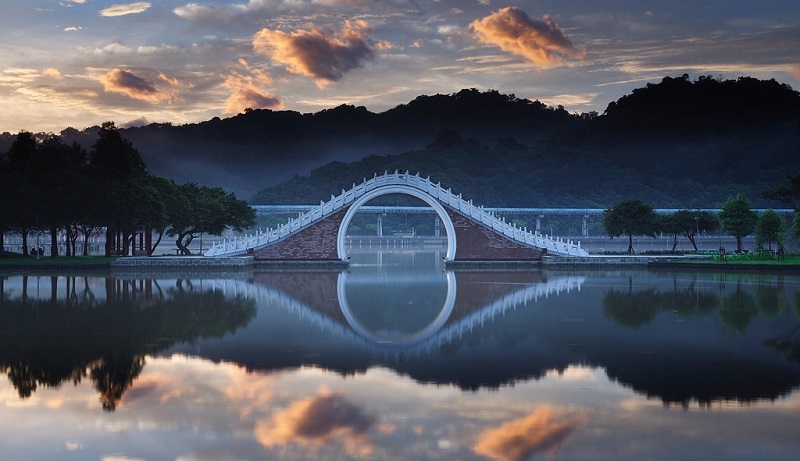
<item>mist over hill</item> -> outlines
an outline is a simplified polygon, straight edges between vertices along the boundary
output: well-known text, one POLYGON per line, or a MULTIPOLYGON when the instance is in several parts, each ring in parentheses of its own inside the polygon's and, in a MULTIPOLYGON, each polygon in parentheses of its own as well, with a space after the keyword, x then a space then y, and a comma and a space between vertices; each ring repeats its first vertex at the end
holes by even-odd
POLYGON ((383 170, 418 172, 485 206, 552 207, 608 207, 621 200, 635 196, 662 208, 718 208, 730 196, 744 192, 756 207, 779 207, 761 195, 800 169, 800 94, 784 84, 743 77, 736 80, 719 80, 704 76, 692 82, 687 75, 675 78, 665 77, 660 83, 647 85, 610 104, 604 115, 585 114, 571 117, 550 125, 544 137, 505 136, 491 142, 466 129, 443 130, 426 148, 383 157, 372 156, 353 163, 331 163, 277 186, 265 188, 253 198, 253 204, 318 203, 352 184, 383 170))
MULTIPOLYGON (((382 113, 373 113, 362 107, 345 105, 311 114, 290 111, 250 110, 234 117, 178 126, 157 124, 119 130, 140 152, 151 173, 174 180, 222 187, 254 203, 318 203, 371 175, 394 169, 421 173, 486 206, 561 206, 606 207, 624 198, 639 197, 659 207, 718 207, 728 196, 744 191, 756 206, 779 206, 762 198, 760 194, 800 170, 800 95, 786 84, 744 77, 730 81, 702 76, 692 82, 686 74, 646 85, 610 104, 604 114, 572 114, 540 103, 493 91, 466 89, 450 95, 422 96, 382 113)), ((78 142, 87 148, 95 142, 97 126, 81 131, 69 128, 60 133, 66 142, 78 142)), ((15 135, 0 134, 0 152, 5 152, 15 135)))

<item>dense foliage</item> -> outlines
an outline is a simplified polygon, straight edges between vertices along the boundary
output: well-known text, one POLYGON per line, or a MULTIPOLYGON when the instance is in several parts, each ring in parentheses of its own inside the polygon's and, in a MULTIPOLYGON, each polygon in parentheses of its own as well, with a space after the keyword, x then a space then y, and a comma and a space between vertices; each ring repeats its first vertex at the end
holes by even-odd
MULTIPOLYGON (((29 132, 19 132, 6 155, 0 158, 0 245, 5 232, 11 231, 22 235, 23 256, 29 255, 28 235, 35 230, 48 230, 51 237, 50 256, 58 256, 58 235, 62 230, 68 238, 67 255, 77 255, 76 242, 79 234, 87 237, 102 228, 106 229, 106 256, 118 252, 127 256, 137 231, 159 230, 159 242, 163 234, 176 236, 179 249, 188 254, 186 246, 197 233, 220 235, 227 227, 239 230, 255 224, 255 213, 246 203, 221 189, 193 184, 181 185, 149 174, 141 157, 131 142, 123 138, 112 122, 106 122, 100 129, 98 138, 88 153, 78 144, 67 145, 57 136, 50 136, 40 142, 29 132)), ((158 242, 146 250, 151 253, 158 242)), ((84 244, 83 255, 88 252, 84 244)))

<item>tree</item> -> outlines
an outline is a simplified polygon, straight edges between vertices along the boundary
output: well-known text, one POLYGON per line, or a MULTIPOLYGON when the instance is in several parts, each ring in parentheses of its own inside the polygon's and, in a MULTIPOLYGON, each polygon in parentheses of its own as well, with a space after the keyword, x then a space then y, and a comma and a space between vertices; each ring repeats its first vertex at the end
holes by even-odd
POLYGON ((778 186, 774 189, 763 193, 764 197, 774 200, 779 201, 788 205, 793 208, 796 212, 800 212, 800 174, 795 175, 789 175, 784 183, 778 186))
POLYGON ((105 256, 111 256, 117 239, 126 244, 117 249, 127 255, 127 244, 132 238, 133 234, 137 229, 139 217, 134 210, 142 203, 138 200, 147 200, 149 196, 141 186, 147 175, 145 164, 140 154, 127 139, 123 139, 113 122, 106 122, 101 125, 98 139, 91 148, 89 157, 94 183, 97 187, 99 219, 107 228, 105 256))
POLYGON ((657 217, 651 204, 646 203, 639 199, 629 199, 618 203, 611 208, 604 211, 602 225, 606 234, 613 238, 624 235, 628 236, 629 244, 626 253, 633 254, 633 244, 632 239, 634 235, 653 235, 657 227, 657 217))
POLYGON ((237 199, 234 194, 225 192, 222 188, 214 187, 200 186, 195 183, 187 183, 177 187, 178 197, 169 213, 170 226, 167 230, 167 234, 176 237, 176 244, 182 255, 191 255, 188 247, 191 242, 202 234, 220 235, 228 228, 241 231, 256 224, 256 217, 255 212, 245 201, 237 199))
POLYGON ((695 253, 698 249, 696 238, 698 233, 717 231, 720 222, 714 214, 706 211, 692 210, 680 210, 667 216, 662 221, 662 230, 669 235, 673 236, 673 250, 674 252, 677 244, 677 236, 682 235, 688 239, 693 246, 695 253))
POLYGON ((739 194, 734 197, 729 197, 723 206, 719 214, 721 229, 728 234, 736 238, 737 242, 737 252, 743 252, 742 240, 745 236, 750 235, 754 230, 758 221, 758 214, 752 210, 749 200, 742 194, 739 194))
MULTIPOLYGON (((39 215, 39 224, 44 229, 48 229, 51 237, 50 252, 52 257, 58 256, 58 244, 57 239, 58 231, 62 229, 66 230, 68 236, 72 236, 71 225, 72 217, 80 214, 83 205, 81 201, 81 186, 84 182, 83 178, 87 173, 85 168, 87 159, 85 151, 77 144, 69 145, 65 144, 59 136, 49 136, 40 143, 33 159, 34 169, 36 173, 32 181, 36 192, 34 196, 35 201, 34 206, 39 215)), ((67 254, 71 253, 70 245, 67 245, 67 254)))
POLYGON ((774 242, 780 245, 783 243, 784 225, 783 221, 777 213, 772 209, 768 209, 759 217, 756 230, 756 243, 759 248, 763 247, 764 243, 767 243, 768 250, 772 251, 771 244, 774 242))
POLYGON ((35 173, 34 163, 37 147, 37 142, 33 134, 22 130, 17 135, 8 152, 7 172, 11 180, 10 194, 9 198, 11 211, 10 218, 11 229, 20 234, 22 238, 23 256, 28 256, 28 235, 38 224, 38 213, 36 209, 37 195, 33 181, 35 173))

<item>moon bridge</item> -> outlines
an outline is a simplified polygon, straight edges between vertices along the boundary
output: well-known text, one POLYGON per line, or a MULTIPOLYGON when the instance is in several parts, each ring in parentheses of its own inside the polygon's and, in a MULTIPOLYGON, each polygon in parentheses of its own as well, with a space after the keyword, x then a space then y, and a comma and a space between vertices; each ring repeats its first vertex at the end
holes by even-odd
POLYGON ((405 194, 419 198, 433 208, 443 223, 448 241, 445 259, 449 261, 512 261, 540 259, 543 253, 571 256, 588 256, 587 250, 582 249, 579 242, 552 238, 537 231, 532 232, 510 223, 457 194, 417 174, 388 172, 355 185, 327 201, 274 229, 215 242, 204 255, 214 257, 253 254, 256 260, 347 260, 346 233, 350 221, 359 208, 372 199, 387 194, 405 194))

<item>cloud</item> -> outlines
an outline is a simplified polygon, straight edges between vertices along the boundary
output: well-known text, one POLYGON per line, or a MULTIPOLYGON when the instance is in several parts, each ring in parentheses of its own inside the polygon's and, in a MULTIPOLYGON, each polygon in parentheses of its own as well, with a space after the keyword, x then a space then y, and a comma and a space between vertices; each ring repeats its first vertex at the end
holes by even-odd
POLYGON ((78 31, 83 29, 83 27, 70 26, 63 29, 66 32, 73 32, 78 31))
POLYGON ((346 72, 362 66, 363 62, 374 57, 374 53, 366 41, 366 35, 370 32, 368 24, 360 20, 354 22, 346 21, 340 34, 328 35, 318 28, 287 33, 282 31, 263 29, 254 35, 253 42, 254 50, 284 65, 289 72, 314 78, 319 85, 340 80, 346 72))
POLYGON ((796 81, 800 82, 800 65, 798 65, 792 67, 791 72, 793 77, 796 81))
POLYGON ((224 113, 229 114, 238 114, 248 109, 271 108, 282 108, 283 104, 278 98, 262 89, 262 88, 271 84, 272 80, 266 73, 258 69, 252 69, 247 61, 241 58, 237 61, 244 69, 247 73, 247 76, 235 71, 230 72, 225 78, 224 85, 234 91, 227 99, 225 105, 224 113))
POLYGON ((130 120, 119 125, 120 128, 124 128, 139 127, 149 125, 151 122, 144 116, 142 116, 137 118, 130 120))
MULTIPOLYGON (((112 70, 100 77, 100 81, 104 86, 105 92, 112 92, 121 93, 135 99, 156 103, 171 97, 169 93, 161 90, 154 84, 141 77, 134 74, 130 71, 116 68, 112 70)), ((162 74, 159 74, 158 79, 168 85, 174 85, 175 83, 162 74)))
POLYGON ((63 78, 63 76, 60 71, 54 68, 46 68, 42 73, 43 76, 58 80, 64 79, 63 78))
POLYGON ((220 21, 227 21, 236 16, 237 11, 230 8, 224 9, 216 7, 194 3, 190 3, 183 6, 177 7, 172 10, 174 14, 183 19, 195 22, 204 22, 206 23, 220 21))
POLYGON ((113 5, 100 11, 99 15, 103 17, 114 17, 142 13, 151 7, 151 3, 147 2, 134 2, 136 3, 121 4, 113 5))
POLYGON ((481 43, 494 45, 509 53, 523 57, 537 65, 544 66, 561 62, 565 57, 581 59, 585 53, 575 48, 569 39, 563 33, 551 17, 545 15, 542 21, 532 19, 523 11, 516 7, 505 7, 486 17, 472 22, 469 26, 476 34, 478 39, 481 43))
POLYGON ((475 453, 500 461, 521 461, 527 459, 533 454, 544 451, 551 455, 556 452, 576 425, 583 422, 583 418, 569 417, 562 412, 553 408, 544 406, 533 411, 525 417, 510 421, 495 429, 489 429, 481 433, 478 441, 473 447, 475 453))
POLYGON ((258 441, 267 448, 295 441, 320 446, 335 438, 343 443, 350 454, 367 454, 371 449, 364 441, 366 433, 375 423, 375 417, 366 414, 357 406, 351 403, 340 395, 324 391, 319 395, 294 402, 286 409, 274 415, 270 421, 260 421, 255 428, 255 434, 258 441))

